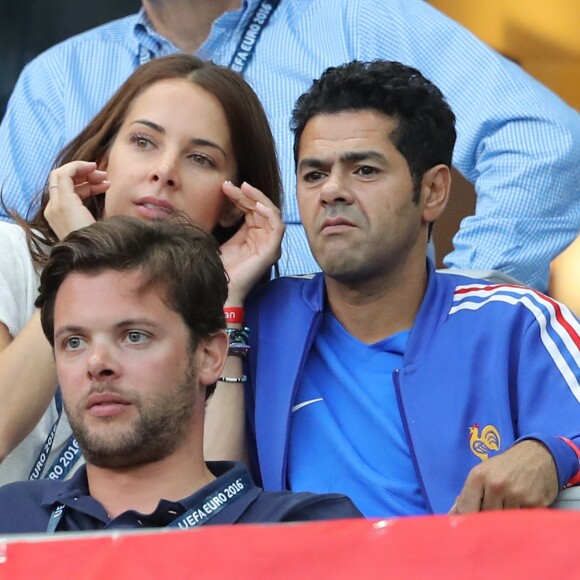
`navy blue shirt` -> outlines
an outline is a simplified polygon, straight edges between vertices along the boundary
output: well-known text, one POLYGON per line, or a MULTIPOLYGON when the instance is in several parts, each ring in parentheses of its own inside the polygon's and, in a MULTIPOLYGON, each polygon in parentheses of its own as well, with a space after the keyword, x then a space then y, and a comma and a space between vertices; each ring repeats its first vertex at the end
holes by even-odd
MULTIPOLYGON (((82 466, 70 480, 64 481, 43 480, 16 482, 0 488, 0 533, 23 533, 46 532, 51 515, 57 506, 64 505, 64 512, 56 531, 76 531, 165 527, 194 506, 203 504, 204 499, 219 491, 228 480, 251 479, 244 464, 229 462, 208 462, 208 467, 217 479, 190 496, 177 502, 161 499, 155 511, 146 515, 133 511, 127 511, 111 520, 102 505, 89 495, 86 468, 82 466)), ((351 501, 343 495, 282 492, 266 492, 250 482, 243 494, 237 496, 205 522, 209 525, 243 523, 288 522, 320 520, 361 517, 360 513, 351 501)))

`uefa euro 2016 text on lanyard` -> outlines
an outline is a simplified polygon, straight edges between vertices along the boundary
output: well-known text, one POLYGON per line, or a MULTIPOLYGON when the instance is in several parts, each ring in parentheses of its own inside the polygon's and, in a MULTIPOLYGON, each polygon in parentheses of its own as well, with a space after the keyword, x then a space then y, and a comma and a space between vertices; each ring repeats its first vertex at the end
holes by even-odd
MULTIPOLYGON (((254 497, 249 497, 250 501, 259 495, 260 489, 254 486, 247 472, 239 477, 235 473, 223 476, 224 482, 217 491, 210 493, 199 500, 191 508, 171 522, 165 527, 187 529, 204 525, 225 508, 245 495, 251 493, 254 497)), ((61 504, 54 509, 47 526, 47 533, 55 532, 67 508, 61 504)))

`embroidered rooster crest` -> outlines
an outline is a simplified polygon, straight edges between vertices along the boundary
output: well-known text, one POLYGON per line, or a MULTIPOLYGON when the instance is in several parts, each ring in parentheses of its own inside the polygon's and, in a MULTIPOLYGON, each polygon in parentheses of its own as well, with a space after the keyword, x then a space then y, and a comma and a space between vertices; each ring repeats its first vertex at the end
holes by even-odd
POLYGON ((483 461, 487 460, 493 451, 499 451, 501 444, 500 436, 498 430, 492 425, 486 425, 479 435, 479 425, 475 424, 469 428, 470 436, 469 438, 470 450, 479 458, 483 461))

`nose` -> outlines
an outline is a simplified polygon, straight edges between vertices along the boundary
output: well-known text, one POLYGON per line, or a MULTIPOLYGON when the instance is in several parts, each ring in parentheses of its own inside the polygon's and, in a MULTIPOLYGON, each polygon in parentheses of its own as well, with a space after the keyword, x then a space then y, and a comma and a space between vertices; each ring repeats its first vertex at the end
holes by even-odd
POLYGON ((159 183, 163 187, 174 189, 179 188, 179 181, 178 160, 176 155, 170 152, 166 152, 158 162, 152 169, 150 176, 150 180, 154 183, 159 183))
POLYGON ((118 365, 111 350, 104 345, 100 344, 93 344, 87 360, 87 372, 90 379, 97 381, 110 379, 112 377, 118 376, 119 372, 118 365))
POLYGON ((348 205, 352 204, 354 200, 353 196, 350 190, 346 179, 343 179, 339 172, 331 172, 325 180, 320 190, 320 201, 323 206, 338 204, 342 203, 348 205))

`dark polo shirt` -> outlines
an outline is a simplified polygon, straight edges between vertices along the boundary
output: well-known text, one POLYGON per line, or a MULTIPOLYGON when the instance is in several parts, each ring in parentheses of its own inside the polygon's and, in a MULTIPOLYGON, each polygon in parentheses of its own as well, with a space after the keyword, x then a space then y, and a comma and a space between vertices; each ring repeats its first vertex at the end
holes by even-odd
POLYGON ((361 517, 361 513, 347 497, 337 494, 322 494, 282 492, 267 492, 254 485, 244 464, 229 462, 208 462, 208 467, 217 479, 190 496, 178 502, 173 502, 161 499, 155 511, 146 515, 133 511, 127 511, 113 519, 109 518, 103 506, 89 495, 85 466, 81 467, 69 481, 38 480, 13 483, 0 488, 0 533, 24 533, 45 532, 52 514, 60 506, 65 506, 56 531, 72 531, 151 528, 166 527, 192 508, 197 508, 179 527, 242 523, 293 522, 361 517), (244 482, 243 493, 237 493, 240 480, 244 482))

